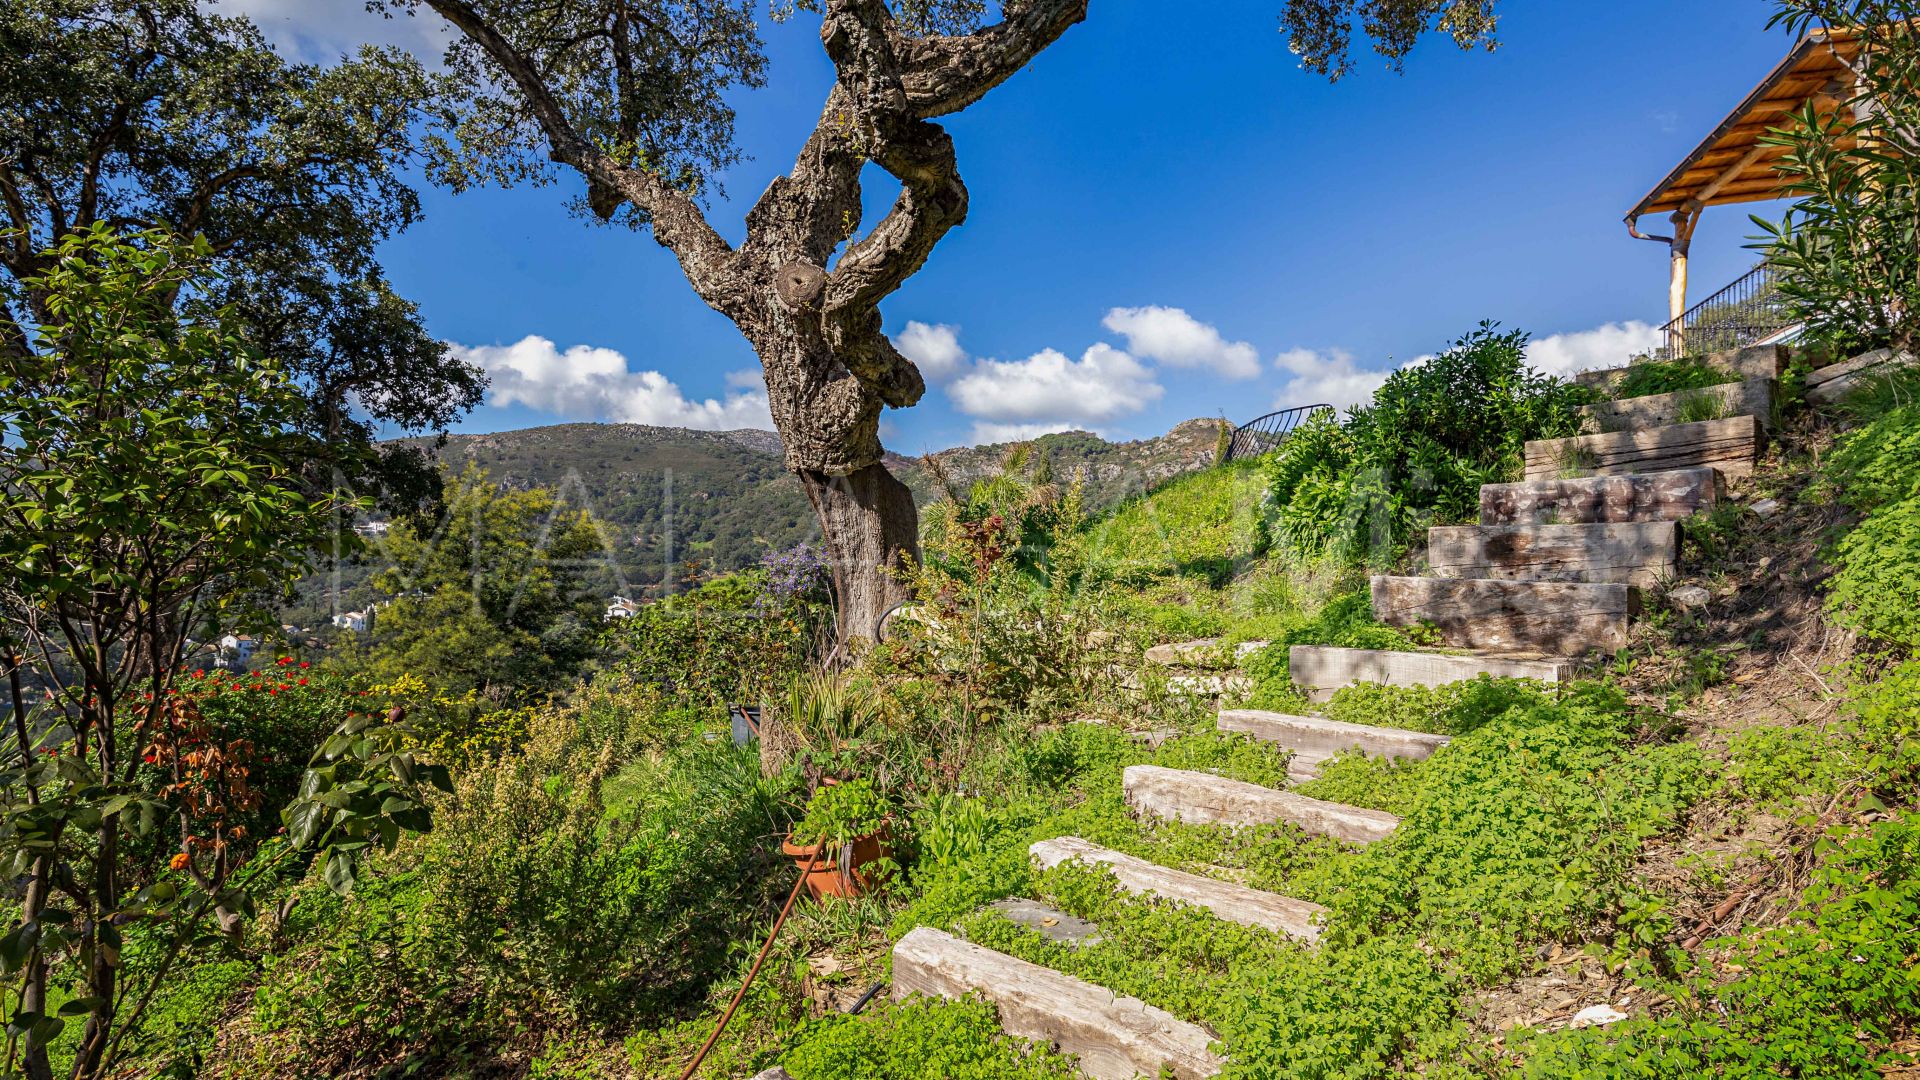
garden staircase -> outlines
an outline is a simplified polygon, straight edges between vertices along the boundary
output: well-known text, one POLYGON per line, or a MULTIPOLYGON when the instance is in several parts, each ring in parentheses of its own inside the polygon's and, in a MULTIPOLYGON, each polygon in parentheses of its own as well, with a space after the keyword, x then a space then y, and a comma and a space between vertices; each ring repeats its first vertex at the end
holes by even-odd
MULTIPOLYGON (((1371 582, 1376 618, 1398 625, 1430 624, 1455 651, 1394 651, 1294 645, 1288 657, 1292 682, 1313 701, 1358 683, 1431 686, 1487 675, 1565 683, 1589 657, 1622 649, 1642 592, 1673 577, 1679 558, 1677 521, 1716 505, 1727 477, 1751 473, 1768 428, 1773 384, 1786 360, 1783 347, 1760 347, 1714 356, 1709 362, 1746 379, 1714 390, 1726 415, 1698 420, 1699 401, 1632 399, 1588 407, 1589 434, 1526 444, 1526 480, 1483 487, 1479 525, 1435 528, 1429 535, 1427 576, 1377 576, 1371 582)), ((1004 1029, 1075 1055, 1082 1073, 1100 1080, 1166 1075, 1187 1079, 1216 1075, 1225 1065, 1206 1029, 1133 998, 963 940, 937 928, 919 927, 897 942, 893 954, 893 996, 977 994, 996 1004, 1004 1029)), ((1122 788, 1134 813, 1178 821, 1234 827, 1282 822, 1353 845, 1378 842, 1401 825, 1392 815, 1199 772, 1136 764, 1125 769, 1122 788)), ((1030 856, 1041 869, 1072 861, 1105 868, 1121 890, 1207 910, 1220 920, 1268 929, 1317 948, 1326 909, 1310 902, 1168 867, 1073 836, 1032 844, 1030 856)), ((1290 779, 1311 780, 1330 757, 1350 753, 1417 762, 1446 749, 1446 736, 1227 707, 1216 715, 1219 730, 1245 733, 1291 750, 1290 779)), ((1187 671, 1188 693, 1230 694, 1236 684, 1218 670, 1264 642, 1228 649, 1216 640, 1157 646, 1148 659, 1187 671)), ((1003 913, 1057 941, 1077 945, 1097 937, 1098 927, 1030 901, 1002 901, 1003 913)), ((1581 376, 1590 386, 1618 387, 1622 369, 1581 376)))

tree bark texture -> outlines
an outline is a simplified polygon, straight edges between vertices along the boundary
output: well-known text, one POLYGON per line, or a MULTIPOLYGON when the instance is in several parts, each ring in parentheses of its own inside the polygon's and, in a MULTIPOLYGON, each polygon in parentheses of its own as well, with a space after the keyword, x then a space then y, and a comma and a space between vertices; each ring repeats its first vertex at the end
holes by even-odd
POLYGON ((881 464, 876 463, 843 477, 810 470, 799 473, 808 498, 821 522, 832 569, 841 640, 876 637, 879 620, 890 606, 906 598, 907 592, 895 573, 902 565, 903 556, 914 551, 917 537, 917 514, 911 491, 881 464))
POLYGON ((891 572, 917 550, 917 516, 910 493, 882 464, 878 425, 881 409, 911 407, 926 391, 921 374, 885 337, 878 305, 922 266, 938 242, 967 216, 968 198, 950 136, 933 118, 959 111, 1005 80, 1086 15, 1086 0, 1031 0, 993 24, 965 34, 917 34, 900 24, 883 0, 823 0, 821 38, 837 72, 816 126, 787 174, 774 179, 746 216, 746 240, 735 250, 709 225, 694 198, 659 175, 620 162, 582 135, 567 111, 579 105, 546 86, 537 42, 521 49, 513 23, 472 0, 424 0, 483 49, 517 91, 524 111, 546 136, 552 157, 582 173, 603 198, 628 201, 646 213, 656 239, 674 253, 697 295, 736 324, 760 357, 786 466, 800 478, 814 506, 834 565, 843 636, 872 637, 879 614, 902 593, 891 572), (860 170, 872 161, 901 184, 892 208, 863 236, 854 237, 862 221, 860 170))

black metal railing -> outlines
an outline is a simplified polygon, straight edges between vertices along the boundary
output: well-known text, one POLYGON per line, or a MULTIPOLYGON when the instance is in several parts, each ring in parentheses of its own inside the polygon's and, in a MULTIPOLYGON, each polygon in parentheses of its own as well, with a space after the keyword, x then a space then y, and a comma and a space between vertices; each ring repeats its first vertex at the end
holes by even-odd
POLYGON ((1292 408, 1267 414, 1236 428, 1221 463, 1258 456, 1276 450, 1293 431, 1311 415, 1322 410, 1332 411, 1333 405, 1319 404, 1292 408))
POLYGON ((1778 290, 1778 272, 1772 264, 1763 262, 1739 279, 1691 308, 1661 328, 1662 342, 1659 359, 1670 359, 1747 347, 1793 326, 1778 290))

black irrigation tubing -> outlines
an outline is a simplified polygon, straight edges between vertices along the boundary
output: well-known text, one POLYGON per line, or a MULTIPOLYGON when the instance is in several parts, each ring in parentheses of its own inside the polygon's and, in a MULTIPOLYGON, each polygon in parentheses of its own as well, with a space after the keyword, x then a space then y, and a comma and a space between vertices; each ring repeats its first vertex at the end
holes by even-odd
POLYGON ((868 1004, 885 985, 884 980, 874 984, 859 997, 846 1011, 846 1015, 856 1015, 868 1004))

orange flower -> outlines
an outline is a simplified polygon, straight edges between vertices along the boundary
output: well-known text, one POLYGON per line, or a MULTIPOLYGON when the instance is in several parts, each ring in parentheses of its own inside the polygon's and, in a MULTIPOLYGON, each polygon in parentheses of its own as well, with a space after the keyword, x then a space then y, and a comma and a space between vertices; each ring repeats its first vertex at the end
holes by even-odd
POLYGON ((184 852, 174 853, 169 864, 174 871, 183 871, 188 867, 190 859, 188 854, 184 852))

